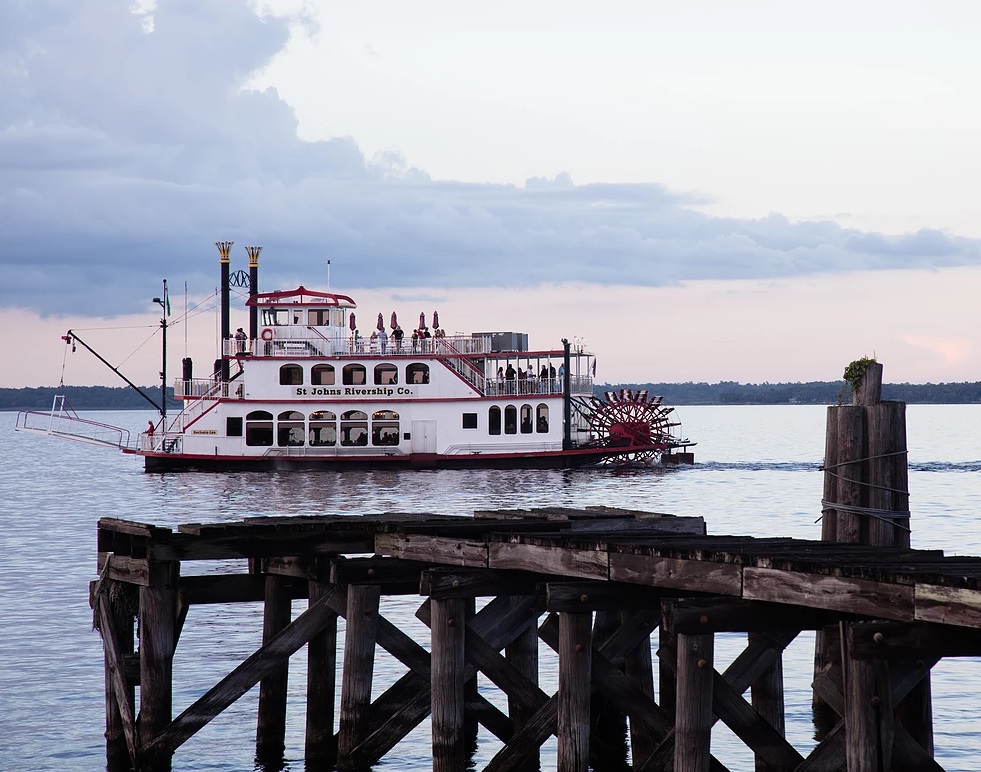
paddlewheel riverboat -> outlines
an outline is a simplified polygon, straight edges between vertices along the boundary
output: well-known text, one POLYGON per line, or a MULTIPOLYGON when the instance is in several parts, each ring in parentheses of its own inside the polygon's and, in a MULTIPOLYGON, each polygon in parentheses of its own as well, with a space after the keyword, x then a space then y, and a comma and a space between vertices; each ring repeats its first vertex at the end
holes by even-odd
MULTIPOLYGON (((652 464, 658 461, 691 462, 690 442, 681 438, 671 409, 643 390, 621 390, 594 396, 595 356, 566 338, 559 349, 529 348, 527 334, 507 331, 444 334, 435 311, 428 326, 424 312, 404 331, 396 313, 369 315, 370 334, 362 334, 358 306, 349 295, 304 288, 258 293, 258 247, 248 247, 250 273, 229 274, 231 242, 218 242, 222 275, 220 357, 206 378, 195 377, 188 359, 173 391, 184 407, 172 418, 162 409, 160 420, 123 449, 143 457, 147 471, 258 469, 432 468, 451 467, 561 468, 601 463, 652 464), (248 287, 249 330, 231 331, 228 288, 235 282, 248 287)), ((17 427, 31 429, 27 417, 17 427)))

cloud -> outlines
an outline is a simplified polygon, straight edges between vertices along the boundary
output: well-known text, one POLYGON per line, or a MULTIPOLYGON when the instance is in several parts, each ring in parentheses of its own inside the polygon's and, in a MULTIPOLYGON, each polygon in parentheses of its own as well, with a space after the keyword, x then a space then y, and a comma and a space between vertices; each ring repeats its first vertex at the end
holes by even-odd
MULTIPOLYGON (((489 287, 534 286, 559 281, 666 286, 689 280, 775 278, 870 268, 959 266, 977 261, 979 242, 932 229, 895 237, 847 229, 830 222, 792 222, 778 214, 754 220, 712 217, 691 209, 706 197, 650 184, 576 184, 568 174, 531 178, 522 185, 474 184, 434 180, 393 151, 366 158, 352 137, 312 142, 299 140, 294 112, 275 90, 250 90, 249 80, 288 44, 291 25, 306 20, 257 13, 247 0, 159 0, 145 12, 101 0, 0 0, 0 175, 0 227, 6 238, 0 258, 0 306, 23 306, 43 314, 127 313, 143 310, 164 276, 206 289, 217 277, 216 239, 263 245, 263 285, 309 282, 330 257, 338 287, 489 287)), ((244 252, 238 252, 235 267, 244 267, 244 252)), ((315 77, 344 77, 344 73, 318 73, 315 77)))

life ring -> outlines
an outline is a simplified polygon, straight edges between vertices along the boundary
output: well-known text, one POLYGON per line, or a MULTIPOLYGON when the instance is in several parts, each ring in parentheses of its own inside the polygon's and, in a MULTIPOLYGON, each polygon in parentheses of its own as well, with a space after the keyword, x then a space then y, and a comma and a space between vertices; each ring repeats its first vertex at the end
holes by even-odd
POLYGON ((264 328, 261 333, 261 338, 265 341, 271 341, 273 338, 273 331, 269 328, 264 328))

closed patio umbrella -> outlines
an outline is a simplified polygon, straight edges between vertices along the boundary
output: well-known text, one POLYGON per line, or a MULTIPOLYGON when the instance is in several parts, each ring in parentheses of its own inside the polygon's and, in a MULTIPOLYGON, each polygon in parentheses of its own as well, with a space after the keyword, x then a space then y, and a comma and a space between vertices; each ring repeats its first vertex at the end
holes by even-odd
POLYGON ((355 314, 352 312, 349 317, 349 327, 352 332, 356 329, 356 325, 355 314))
POLYGON ((384 323, 383 316, 380 311, 377 318, 376 329, 380 331, 384 330, 384 323))
POLYGON ((439 328, 438 311, 434 311, 433 316, 433 324, 434 328, 439 328))

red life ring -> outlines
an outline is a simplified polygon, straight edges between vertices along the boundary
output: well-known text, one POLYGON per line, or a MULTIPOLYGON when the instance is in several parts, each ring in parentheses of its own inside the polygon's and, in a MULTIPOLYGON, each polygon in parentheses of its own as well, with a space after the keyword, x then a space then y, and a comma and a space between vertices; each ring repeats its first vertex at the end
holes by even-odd
POLYGON ((269 328, 264 328, 261 333, 261 338, 265 341, 271 341, 273 338, 273 331, 269 328))

